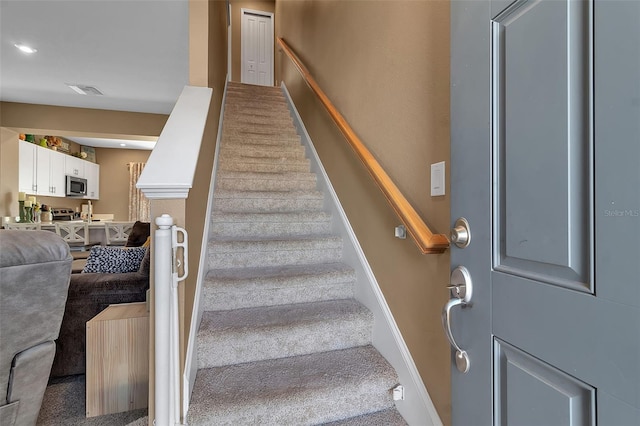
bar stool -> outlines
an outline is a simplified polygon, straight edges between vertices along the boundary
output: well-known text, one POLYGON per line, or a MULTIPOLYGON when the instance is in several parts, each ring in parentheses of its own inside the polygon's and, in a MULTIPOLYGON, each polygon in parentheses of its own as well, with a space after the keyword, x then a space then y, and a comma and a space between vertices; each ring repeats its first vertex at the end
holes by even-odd
POLYGON ((106 245, 123 246, 127 243, 129 236, 134 224, 133 222, 105 222, 106 245))
POLYGON ((95 245, 99 245, 99 242, 93 242, 89 241, 89 229, 87 223, 56 223, 56 232, 69 246, 72 251, 86 251, 95 245))
POLYGON ((41 230, 41 224, 39 223, 6 223, 5 225, 6 229, 13 230, 41 230))

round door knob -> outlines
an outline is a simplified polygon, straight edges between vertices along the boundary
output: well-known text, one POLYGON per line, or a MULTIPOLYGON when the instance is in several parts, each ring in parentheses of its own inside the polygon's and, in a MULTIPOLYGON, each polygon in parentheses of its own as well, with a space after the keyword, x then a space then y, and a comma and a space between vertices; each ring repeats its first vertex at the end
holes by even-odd
POLYGON ((458 218, 455 223, 450 236, 451 240, 456 246, 460 248, 464 248, 468 246, 470 242, 471 235, 470 234, 470 229, 468 221, 464 218, 458 218))

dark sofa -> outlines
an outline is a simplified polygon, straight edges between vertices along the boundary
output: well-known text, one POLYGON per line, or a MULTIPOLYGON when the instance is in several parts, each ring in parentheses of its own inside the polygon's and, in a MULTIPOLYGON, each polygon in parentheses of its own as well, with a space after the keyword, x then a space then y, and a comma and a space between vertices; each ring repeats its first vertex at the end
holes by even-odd
MULTIPOLYGON (((112 304, 142 302, 146 300, 146 292, 149 287, 150 255, 150 249, 148 249, 138 271, 126 273, 87 273, 71 274, 71 278, 66 305, 59 336, 56 342, 56 353, 51 372, 51 377, 57 377, 85 373, 86 356, 85 352, 86 340, 86 322, 112 304)), ((149 234, 149 224, 141 222, 136 231, 136 225, 126 246, 141 246, 146 240, 146 236, 140 237, 140 232, 149 234)))

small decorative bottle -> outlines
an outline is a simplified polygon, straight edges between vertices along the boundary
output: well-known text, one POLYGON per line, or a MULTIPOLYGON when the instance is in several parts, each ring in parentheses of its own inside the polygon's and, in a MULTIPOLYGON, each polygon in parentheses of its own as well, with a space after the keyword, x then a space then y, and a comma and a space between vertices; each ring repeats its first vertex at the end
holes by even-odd
POLYGON ((21 223, 25 223, 26 221, 26 212, 24 204, 25 203, 22 199, 22 201, 19 201, 19 222, 21 223))

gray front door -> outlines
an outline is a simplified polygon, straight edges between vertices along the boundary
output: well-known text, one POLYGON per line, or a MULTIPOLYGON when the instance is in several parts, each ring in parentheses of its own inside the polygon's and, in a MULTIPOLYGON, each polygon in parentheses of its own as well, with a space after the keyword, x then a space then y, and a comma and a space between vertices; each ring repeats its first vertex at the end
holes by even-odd
POLYGON ((451 310, 453 336, 470 358, 469 372, 462 373, 452 364, 452 417, 454 425, 640 425, 640 1, 520 0, 451 1, 451 165, 452 221, 465 216, 471 227, 470 244, 465 248, 451 247, 452 267, 466 266, 474 285, 471 304, 451 310))

